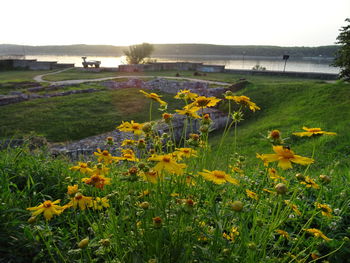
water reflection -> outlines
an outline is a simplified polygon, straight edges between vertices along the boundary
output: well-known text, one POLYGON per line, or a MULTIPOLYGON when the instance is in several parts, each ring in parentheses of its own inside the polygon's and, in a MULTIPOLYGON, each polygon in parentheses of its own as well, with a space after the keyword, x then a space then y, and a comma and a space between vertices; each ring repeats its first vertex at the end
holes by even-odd
MULTIPOLYGON (((228 58, 222 57, 202 56, 200 57, 169 57, 153 58, 160 62, 176 62, 180 61, 193 62, 201 62, 205 64, 225 65, 226 69, 252 69, 254 66, 259 65, 266 68, 266 70, 283 71, 284 65, 284 60, 280 59, 262 58, 242 56, 230 57, 228 58)), ((337 73, 339 73, 339 68, 329 66, 332 60, 325 60, 320 58, 312 59, 296 60, 292 58, 288 60, 286 67, 286 71, 307 72, 337 73)), ((26 56, 27 59, 37 59, 40 61, 57 61, 61 63, 74 63, 76 67, 82 67, 82 58, 79 56, 58 56, 38 55, 36 56, 26 56)), ((114 57, 88 56, 87 60, 97 60, 101 61, 101 67, 117 67, 121 64, 125 64, 126 60, 124 56, 114 57)))

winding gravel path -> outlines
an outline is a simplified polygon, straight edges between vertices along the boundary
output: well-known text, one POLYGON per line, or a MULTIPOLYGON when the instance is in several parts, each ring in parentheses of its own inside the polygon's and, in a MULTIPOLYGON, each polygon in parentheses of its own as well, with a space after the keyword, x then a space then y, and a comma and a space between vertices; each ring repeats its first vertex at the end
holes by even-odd
POLYGON ((214 81, 206 80, 191 78, 182 77, 160 76, 146 76, 142 75, 140 76, 136 75, 132 76, 128 75, 122 76, 109 77, 93 79, 82 79, 74 80, 52 81, 47 81, 42 78, 45 77, 43 76, 56 74, 69 70, 73 68, 68 68, 66 69, 57 71, 40 75, 36 76, 33 79, 37 82, 41 83, 39 82, 49 83, 50 86, 62 85, 66 85, 79 84, 89 82, 96 82, 109 80, 125 78, 139 78, 137 79, 146 78, 157 78, 157 77, 161 78, 179 80, 183 80, 199 82, 218 85, 227 86, 233 85, 231 83, 214 81))

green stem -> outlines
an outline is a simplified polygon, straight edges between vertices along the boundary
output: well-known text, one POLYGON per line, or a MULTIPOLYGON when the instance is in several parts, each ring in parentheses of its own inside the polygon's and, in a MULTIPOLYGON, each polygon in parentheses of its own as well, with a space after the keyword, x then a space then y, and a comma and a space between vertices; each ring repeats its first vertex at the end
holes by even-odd
POLYGON ((153 101, 151 101, 150 104, 149 117, 150 115, 150 123, 152 120, 152 111, 153 101))

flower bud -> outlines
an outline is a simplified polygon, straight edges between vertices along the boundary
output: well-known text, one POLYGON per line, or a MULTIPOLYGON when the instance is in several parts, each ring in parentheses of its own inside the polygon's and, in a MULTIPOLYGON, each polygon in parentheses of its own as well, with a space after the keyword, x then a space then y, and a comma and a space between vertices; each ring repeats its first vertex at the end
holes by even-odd
POLYGON ((275 188, 275 189, 278 194, 282 194, 282 195, 286 193, 287 193, 288 190, 286 185, 284 183, 280 183, 276 185, 275 188))
POLYGON ((295 175, 298 181, 304 181, 305 179, 305 177, 300 173, 299 173, 295 175))
POLYGON ((111 243, 109 239, 107 237, 106 239, 102 239, 98 242, 103 246, 106 247, 110 246, 110 242, 111 243))
POLYGON ((325 183, 330 183, 331 182, 331 178, 329 176, 325 175, 320 175, 319 177, 322 182, 325 183))
POLYGON ((154 216, 153 221, 154 226, 158 228, 159 227, 161 227, 162 223, 162 219, 159 217, 155 217, 154 216))
POLYGON ((145 123, 142 128, 143 132, 148 133, 152 130, 152 126, 151 123, 145 123))
POLYGON ((201 133, 208 133, 209 129, 209 126, 207 125, 202 125, 199 130, 200 130, 201 133))
POLYGON ((145 201, 146 202, 142 202, 139 206, 143 209, 148 209, 149 207, 149 202, 145 201))
POLYGON ((78 243, 78 247, 82 249, 83 248, 87 247, 89 243, 89 238, 88 237, 83 239, 78 243))
POLYGON ((242 210, 244 205, 243 204, 241 201, 235 201, 231 203, 231 206, 232 210, 233 210, 237 212, 243 211, 242 210))
POLYGON ((31 217, 26 221, 30 224, 34 224, 36 222, 36 218, 37 217, 33 216, 31 217))

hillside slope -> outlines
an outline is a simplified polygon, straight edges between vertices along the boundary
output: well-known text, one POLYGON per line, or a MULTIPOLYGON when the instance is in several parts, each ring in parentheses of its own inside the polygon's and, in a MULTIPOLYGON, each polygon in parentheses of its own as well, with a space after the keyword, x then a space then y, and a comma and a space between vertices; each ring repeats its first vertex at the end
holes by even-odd
MULTIPOLYGON (((259 162, 255 157, 255 153, 273 153, 269 143, 266 139, 268 132, 274 129, 279 129, 282 133, 282 137, 286 138, 286 145, 290 146, 296 153, 305 156, 311 156, 313 147, 315 143, 315 158, 319 168, 328 166, 339 161, 339 165, 344 166, 349 166, 350 144, 350 106, 349 102, 350 94, 350 84, 342 83, 341 82, 332 84, 320 82, 296 83, 255 83, 239 93, 250 97, 262 109, 254 114, 245 110, 245 120, 240 123, 238 130, 237 148, 239 153, 244 155, 251 161, 259 162), (336 132, 338 136, 323 136, 315 139, 309 138, 293 136, 292 133, 302 131, 302 126, 311 127, 319 127, 326 131, 336 132)), ((224 145, 223 149, 219 154, 226 157, 232 153, 233 145, 233 132, 230 133, 224 145)), ((217 134, 213 136, 213 148, 217 149, 222 134, 217 134)))

